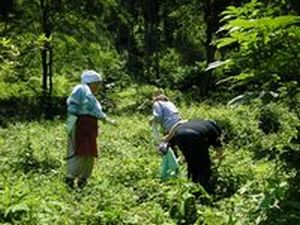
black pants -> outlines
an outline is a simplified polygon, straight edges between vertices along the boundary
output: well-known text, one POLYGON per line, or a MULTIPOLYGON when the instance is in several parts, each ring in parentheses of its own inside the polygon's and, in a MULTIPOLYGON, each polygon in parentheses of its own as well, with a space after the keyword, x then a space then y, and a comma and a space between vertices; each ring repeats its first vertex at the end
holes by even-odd
POLYGON ((202 137, 198 132, 194 130, 184 126, 183 127, 179 126, 174 136, 171 141, 171 145, 176 145, 182 152, 186 160, 187 164, 188 174, 188 178, 191 178, 193 182, 201 184, 206 191, 210 192, 211 190, 210 184, 211 170, 211 163, 208 150, 209 149, 209 145, 205 137, 202 137))

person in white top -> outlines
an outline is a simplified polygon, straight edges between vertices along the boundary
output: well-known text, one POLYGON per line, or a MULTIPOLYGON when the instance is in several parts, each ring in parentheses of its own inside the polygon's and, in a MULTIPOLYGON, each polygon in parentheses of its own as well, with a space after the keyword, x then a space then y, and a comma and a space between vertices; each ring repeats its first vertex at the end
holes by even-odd
POLYGON ((153 116, 151 120, 150 121, 151 124, 156 122, 157 123, 161 124, 165 134, 169 133, 172 127, 177 123, 182 120, 177 108, 176 107, 169 99, 168 97, 162 94, 158 95, 153 98, 153 116))
POLYGON ((211 120, 195 119, 187 121, 182 119, 176 107, 169 99, 169 98, 161 93, 155 92, 153 99, 153 115, 150 121, 150 125, 160 124, 164 131, 164 137, 159 140, 163 142, 158 145, 159 150, 163 153, 166 153, 169 145, 173 150, 176 145, 181 150, 187 163, 188 171, 188 178, 191 178, 193 182, 201 184, 208 193, 213 191, 210 180, 211 178, 211 163, 209 155, 209 147, 212 146, 218 150, 218 154, 221 159, 222 156, 221 145, 222 134, 222 130, 216 122, 211 120))

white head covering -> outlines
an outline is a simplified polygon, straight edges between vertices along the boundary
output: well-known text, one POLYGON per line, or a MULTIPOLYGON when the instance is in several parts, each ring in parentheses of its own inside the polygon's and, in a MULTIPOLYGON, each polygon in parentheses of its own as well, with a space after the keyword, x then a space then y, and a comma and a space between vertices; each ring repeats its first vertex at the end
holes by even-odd
POLYGON ((83 71, 83 72, 81 76, 81 82, 87 84, 97 82, 101 82, 102 80, 102 78, 100 74, 93 70, 87 70, 83 71))

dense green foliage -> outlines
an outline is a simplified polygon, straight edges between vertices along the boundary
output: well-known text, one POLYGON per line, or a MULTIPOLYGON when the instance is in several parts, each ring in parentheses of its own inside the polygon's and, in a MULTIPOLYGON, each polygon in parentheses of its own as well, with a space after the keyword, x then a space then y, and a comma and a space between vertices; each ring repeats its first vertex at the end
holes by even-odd
POLYGON ((41 92, 41 75, 46 71, 41 71, 42 53, 45 49, 52 52, 51 61, 53 85, 53 95, 65 95, 67 83, 74 80, 83 69, 88 68, 102 70, 108 82, 123 86, 133 80, 141 82, 156 83, 164 87, 186 89, 193 85, 198 88, 212 87, 217 80, 240 74, 236 79, 244 83, 249 80, 255 80, 258 85, 265 84, 269 88, 274 83, 294 80, 298 74, 299 30, 299 17, 295 16, 298 9, 293 0, 281 1, 267 1, 261 2, 254 0, 246 4, 241 4, 248 1, 196 1, 184 2, 170 1, 163 2, 146 0, 139 2, 109 0, 105 1, 91 0, 86 2, 45 0, 24 1, 14 0, 12 6, 8 6, 8 14, 1 14, 0 28, 1 33, 0 44, 1 59, 0 64, 0 81, 12 86, 9 96, 21 92, 25 95, 30 93, 37 94, 41 92), (215 59, 220 60, 230 58, 231 66, 220 76, 219 72, 204 71, 208 63, 215 59), (13 87, 16 81, 21 87, 13 87), (239 7, 231 6, 226 9, 229 4, 241 6, 239 7), (151 3, 148 7, 144 6, 151 3))
POLYGON ((223 68, 222 75, 223 79, 220 83, 230 81, 234 89, 237 85, 240 89, 246 86, 247 91, 254 91, 259 94, 262 91, 274 91, 284 95, 287 90, 294 89, 293 93, 289 93, 289 95, 295 97, 295 93, 299 91, 299 67, 300 31, 299 27, 300 17, 293 15, 277 15, 280 11, 278 6, 272 9, 267 7, 258 1, 254 0, 240 8, 234 7, 230 7, 222 13, 225 24, 219 31, 221 33, 227 32, 225 36, 217 41, 217 46, 221 51, 225 48, 223 52, 223 57, 227 60, 212 64, 210 68, 219 67, 223 68))
MULTIPOLYGON (((186 166, 181 158, 181 178, 163 182, 158 178, 161 159, 153 144, 147 118, 143 113, 126 113, 113 116, 119 121, 119 127, 101 125, 101 137, 98 139, 101 153, 89 183, 82 191, 70 190, 65 186, 64 179, 65 169, 66 139, 64 122, 59 119, 51 122, 47 121, 19 123, 17 122, 0 131, 1 155, 0 165, 1 169, 0 182, 0 222, 19 224, 194 224, 296 224, 300 222, 299 207, 299 167, 294 157, 299 157, 299 145, 294 144, 298 137, 299 121, 295 115, 287 112, 283 105, 269 105, 268 112, 272 111, 280 127, 265 134, 260 124, 272 123, 264 115, 265 110, 259 101, 250 106, 227 107, 220 105, 195 104, 189 105, 179 96, 177 102, 184 118, 214 118, 222 124, 226 131, 224 150, 226 155, 220 165, 212 150, 214 178, 216 193, 210 197, 205 194, 200 187, 185 179, 186 166)), ((126 96, 126 100, 115 109, 120 112, 128 111, 131 105, 137 104, 136 97, 139 93, 129 88, 126 92, 116 93, 114 97, 120 101, 126 96)), ((175 92, 169 94, 175 97, 175 92)))
POLYGON ((152 0, 86 0, 2 0, 0 7, 0 224, 143 224, 272 225, 300 224, 300 177, 299 173, 300 149, 300 91, 299 87, 300 61, 300 10, 298 0, 219 0, 166 1, 152 0), (220 163, 212 150, 215 193, 209 196, 197 185, 186 179, 186 164, 180 156, 180 178, 162 182, 159 178, 161 157, 155 150, 147 120, 151 112, 151 97, 155 87, 163 88, 179 108, 185 118, 212 118, 218 121, 226 131, 224 142, 225 158, 220 163), (65 101, 73 86, 79 82, 81 72, 85 69, 93 69, 103 73, 105 88, 97 95, 106 112, 119 121, 119 127, 101 126, 101 134, 98 140, 101 153, 89 183, 83 190, 69 190, 64 184, 66 144, 65 122, 66 110, 65 101))

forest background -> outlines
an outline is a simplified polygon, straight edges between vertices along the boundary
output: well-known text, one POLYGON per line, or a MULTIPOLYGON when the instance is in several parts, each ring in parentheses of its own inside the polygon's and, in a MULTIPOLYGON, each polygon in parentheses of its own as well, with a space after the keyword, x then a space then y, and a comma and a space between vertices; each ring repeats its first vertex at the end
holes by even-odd
POLYGON ((300 57, 300 3, 296 0, 202 0, 164 0, 85 0, 1 0, 0 5, 0 149, 1 158, 0 189, 0 223, 27 224, 90 224, 163 224, 296 224, 300 222, 299 164, 300 158, 299 135, 300 96, 299 91, 300 57), (151 112, 151 95, 155 87, 162 88, 178 106, 186 118, 200 117, 217 119, 226 130, 225 143, 225 158, 220 167, 215 166, 216 195, 212 197, 197 198, 192 194, 200 187, 189 182, 184 178, 162 184, 155 176, 161 157, 155 153, 146 119, 151 112), (120 122, 119 128, 103 128, 102 156, 95 174, 93 183, 86 188, 92 196, 82 193, 69 193, 63 185, 65 140, 63 123, 66 116, 65 101, 73 86, 80 81, 80 74, 85 68, 103 72, 105 88, 98 96, 105 110, 120 122), (118 170, 115 166, 110 172, 105 169, 121 163, 124 167, 118 170), (45 183, 44 190, 40 190, 39 182, 45 183), (97 200, 97 196, 103 196, 103 201, 97 200), (46 192, 49 199, 42 197, 46 192), (113 193, 121 193, 117 198, 113 193), (114 139, 117 133, 119 140, 114 139))

